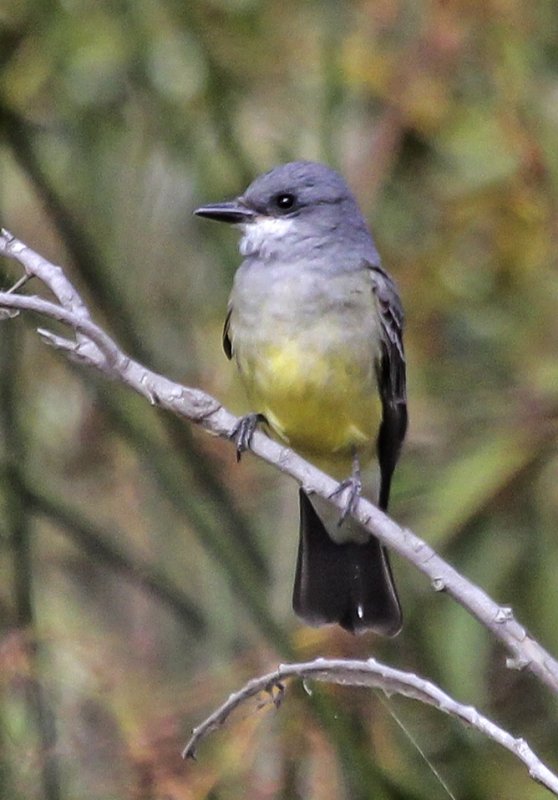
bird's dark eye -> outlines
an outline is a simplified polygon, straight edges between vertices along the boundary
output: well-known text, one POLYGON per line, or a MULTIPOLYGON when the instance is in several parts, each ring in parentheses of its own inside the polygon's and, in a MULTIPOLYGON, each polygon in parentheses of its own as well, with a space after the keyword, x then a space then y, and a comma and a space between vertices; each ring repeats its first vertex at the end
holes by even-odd
POLYGON ((282 211, 287 211, 293 208, 296 199, 294 195, 290 193, 280 193, 274 197, 274 203, 277 208, 282 211))

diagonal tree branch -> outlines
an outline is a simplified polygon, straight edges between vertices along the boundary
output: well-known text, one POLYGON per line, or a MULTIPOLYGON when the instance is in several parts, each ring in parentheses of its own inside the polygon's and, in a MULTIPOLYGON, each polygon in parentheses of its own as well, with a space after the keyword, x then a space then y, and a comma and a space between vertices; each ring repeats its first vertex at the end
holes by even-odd
MULTIPOLYGON (((120 381, 147 399, 151 403, 194 422, 213 434, 229 439, 238 420, 215 399, 198 389, 183 386, 153 372, 124 354, 110 336, 92 321, 85 305, 60 268, 53 265, 4 230, 0 239, 0 253, 16 260, 22 265, 27 275, 38 278, 52 291, 58 302, 50 302, 39 297, 7 292, 0 293, 0 309, 31 311, 66 324, 73 330, 76 338, 65 338, 40 328, 39 333, 46 342, 63 351, 72 359, 95 368, 108 377, 120 381)), ((382 542, 413 564, 428 577, 435 591, 445 591, 488 629, 510 651, 507 667, 517 669, 527 669, 553 691, 558 694, 558 662, 516 621, 511 608, 498 605, 483 590, 466 579, 445 561, 426 543, 409 530, 402 528, 370 502, 362 497, 356 505, 353 516, 382 542)), ((256 430, 251 442, 251 451, 297 480, 307 492, 319 494, 341 510, 345 507, 343 493, 335 494, 338 483, 311 465, 291 450, 256 430)))
POLYGON ((251 680, 231 696, 195 729, 182 754, 184 758, 195 758, 197 747, 210 733, 223 725, 233 711, 250 699, 263 692, 268 693, 275 706, 279 707, 284 695, 283 681, 293 678, 380 689, 388 695, 397 694, 417 700, 453 717, 478 731, 509 751, 527 767, 532 778, 558 796, 558 777, 543 764, 524 739, 515 737, 481 714, 473 707, 458 702, 433 683, 411 673, 392 668, 374 659, 362 660, 333 660, 320 658, 310 662, 279 665, 275 671, 251 680))

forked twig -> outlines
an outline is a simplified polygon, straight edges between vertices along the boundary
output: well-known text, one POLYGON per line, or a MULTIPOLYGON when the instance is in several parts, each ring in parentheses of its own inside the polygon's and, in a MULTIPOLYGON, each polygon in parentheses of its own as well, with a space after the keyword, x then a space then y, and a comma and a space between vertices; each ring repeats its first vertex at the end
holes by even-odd
POLYGON ((332 660, 319 658, 311 662, 280 665, 276 671, 248 681, 239 691, 231 694, 225 702, 192 731, 192 735, 182 753, 184 758, 195 758, 197 747, 211 732, 221 727, 234 710, 250 699, 263 692, 270 694, 275 705, 279 705, 284 695, 284 681, 292 678, 379 689, 389 695, 398 694, 432 706, 480 732, 509 751, 526 765, 532 778, 558 796, 558 777, 543 764, 524 739, 515 737, 480 713, 472 706, 459 703, 433 683, 411 673, 392 668, 374 659, 361 660, 332 660), (276 688, 279 692, 278 699, 272 694, 276 688))

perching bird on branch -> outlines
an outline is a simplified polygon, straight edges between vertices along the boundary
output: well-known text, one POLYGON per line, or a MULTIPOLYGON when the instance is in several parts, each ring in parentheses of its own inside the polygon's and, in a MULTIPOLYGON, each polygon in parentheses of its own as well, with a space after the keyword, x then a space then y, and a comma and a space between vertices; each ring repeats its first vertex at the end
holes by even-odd
MULTIPOLYGON (((361 492, 361 469, 379 464, 379 507, 387 510, 392 476, 407 428, 405 362, 402 338, 403 314, 398 292, 389 274, 382 267, 374 242, 353 195, 340 174, 319 163, 302 161, 284 164, 257 178, 238 199, 204 206, 194 212, 202 217, 238 225, 243 233, 239 248, 244 259, 235 276, 224 329, 224 346, 227 356, 235 360, 255 413, 245 417, 236 435, 240 451, 247 446, 255 424, 261 419, 284 442, 324 471, 341 480, 347 495, 347 513, 361 492)), ((310 496, 300 489, 300 540, 293 598, 294 611, 309 624, 337 623, 351 632, 370 630, 393 636, 401 629, 402 615, 385 548, 348 515, 340 521, 333 507, 319 498, 310 496)))

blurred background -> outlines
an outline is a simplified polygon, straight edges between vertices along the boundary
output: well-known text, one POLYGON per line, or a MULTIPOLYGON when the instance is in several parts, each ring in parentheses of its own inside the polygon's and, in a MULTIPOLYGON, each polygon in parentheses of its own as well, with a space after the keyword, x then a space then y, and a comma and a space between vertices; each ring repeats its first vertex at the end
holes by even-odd
MULTIPOLYGON (((233 273, 239 262, 236 231, 192 218, 194 207, 238 194, 256 174, 288 159, 324 160, 345 174, 371 224, 385 265, 397 280, 407 312, 410 431, 394 484, 391 512, 500 602, 512 605, 519 619, 551 652, 558 653, 558 283, 556 270, 558 153, 558 15, 553 1, 280 0, 5 0, 0 6, 0 220, 19 238, 66 269, 95 315, 127 352, 170 378, 209 391, 237 413, 249 410, 221 345, 221 329, 233 273)), ((549 796, 510 755, 450 720, 415 703, 356 688, 290 686, 280 712, 265 698, 244 708, 200 748, 197 764, 179 759, 190 729, 244 681, 290 659, 375 656, 428 677, 526 739, 557 770, 558 702, 529 675, 505 670, 505 654, 476 622, 405 563, 393 558, 406 624, 395 641, 304 627, 290 607, 298 528, 296 484, 247 455, 237 467, 233 449, 50 351, 33 332, 41 320, 21 317, 0 327, 0 791, 1 800, 263 800, 279 798, 325 800, 435 800, 450 796, 419 754, 420 748, 457 798, 531 800, 549 796)), ((5 289, 22 274, 14 263, 2 261, 0 279, 5 289)))

